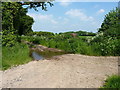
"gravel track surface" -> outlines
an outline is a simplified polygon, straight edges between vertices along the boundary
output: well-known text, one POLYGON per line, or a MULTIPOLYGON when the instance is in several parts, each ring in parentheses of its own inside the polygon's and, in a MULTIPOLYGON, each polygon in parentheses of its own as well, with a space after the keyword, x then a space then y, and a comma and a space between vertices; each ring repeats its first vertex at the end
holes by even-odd
POLYGON ((105 79, 110 75, 114 74, 118 74, 118 57, 102 57, 88 56, 77 54, 64 54, 66 55, 56 56, 48 60, 32 61, 27 64, 22 65, 15 67, 12 68, 5 71, 0 71, 0 75, 2 75, 2 87, 5 88, 97 88, 103 85, 105 79))

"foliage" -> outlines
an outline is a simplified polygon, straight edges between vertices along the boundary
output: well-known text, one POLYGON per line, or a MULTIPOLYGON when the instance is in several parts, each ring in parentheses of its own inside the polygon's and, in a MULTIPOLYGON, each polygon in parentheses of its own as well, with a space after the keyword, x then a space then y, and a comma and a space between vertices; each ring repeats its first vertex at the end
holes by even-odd
POLYGON ((29 35, 30 32, 31 34, 32 30, 32 25, 34 21, 33 22, 33 18, 27 15, 23 15, 25 16, 22 16, 20 23, 19 32, 18 31, 19 35, 29 35))
POLYGON ((19 35, 26 34, 26 32, 30 32, 32 31, 31 29, 33 22, 33 18, 30 17, 26 15, 27 11, 28 10, 24 8, 18 3, 20 2, 2 2, 2 45, 5 46, 14 46, 16 42, 20 41, 19 35))
POLYGON ((6 30, 9 32, 10 31, 11 31, 17 34, 18 35, 26 34, 26 32, 28 32, 32 31, 31 28, 34 21, 33 22, 33 18, 29 17, 31 16, 26 15, 27 11, 28 10, 24 8, 18 3, 20 2, 3 2, 2 5, 2 27, 3 31, 6 30))
MULTIPOLYGON (((101 55, 106 56, 110 55, 115 56, 119 56, 120 54, 120 30, 119 16, 118 18, 119 14, 118 11, 120 10, 117 8, 114 10, 112 10, 106 15, 104 20, 97 34, 96 33, 81 31, 74 32, 74 31, 56 34, 55 34, 51 32, 33 32, 31 28, 34 22, 33 18, 27 15, 26 14, 28 10, 28 8, 32 8, 36 10, 37 10, 37 7, 42 7, 43 10, 47 10, 46 8, 47 6, 46 2, 8 2, 2 2, 2 29, 3 29, 2 33, 3 57, 2 56, 3 62, 3 68, 4 70, 14 65, 17 65, 25 63, 31 60, 31 59, 29 56, 29 50, 27 46, 23 44, 20 43, 22 37, 22 40, 26 40, 34 43, 44 45, 51 48, 56 48, 61 49, 67 52, 73 53, 77 53, 89 55, 101 55), (21 7, 24 5, 26 5, 29 7, 25 8, 21 7)), ((52 6, 54 5, 49 2, 47 2, 48 3, 52 6)))
POLYGON ((63 34, 68 35, 73 34, 73 33, 79 36, 95 36, 96 34, 96 33, 84 31, 79 31, 73 32, 75 31, 69 31, 71 32, 60 33, 58 34, 63 34))
POLYGON ((37 7, 41 7, 43 11, 44 10, 47 11, 47 7, 48 3, 52 8, 53 4, 51 2, 55 0, 44 0, 44 2, 37 2, 39 1, 35 2, 34 1, 34 0, 32 1, 34 2, 20 2, 21 5, 27 5, 29 7, 26 7, 31 9, 32 8, 37 11, 38 11, 37 8, 37 7))
MULTIPOLYGON (((70 34, 74 32, 68 32, 57 34, 52 34, 52 32, 50 36, 48 32, 47 31, 45 35, 45 32, 34 32, 34 36, 33 37, 25 36, 21 38, 24 40, 26 40, 32 42, 36 44, 41 44, 51 48, 57 48, 67 51, 65 52, 77 53, 89 55, 94 55, 101 56, 99 55, 106 56, 110 56, 110 55, 114 56, 118 56, 120 55, 119 50, 120 48, 119 43, 120 45, 120 40, 116 37, 107 36, 105 37, 103 33, 100 33, 102 32, 96 34, 96 36, 78 36, 78 35, 74 37, 70 34)), ((81 32, 80 30, 79 34, 81 32)))
POLYGON ((15 45, 15 44, 18 40, 17 35, 15 35, 15 33, 11 31, 4 30, 3 32, 2 30, 3 35, 2 36, 2 45, 5 46, 10 46, 11 47, 15 45))
POLYGON ((103 22, 100 29, 99 28, 99 32, 102 31, 104 32, 107 31, 112 27, 117 29, 119 24, 118 15, 120 14, 118 12, 119 8, 118 10, 117 6, 115 10, 111 10, 108 14, 106 14, 103 22))
POLYGON ((45 37, 49 36, 47 37, 51 36, 54 36, 54 33, 50 32, 38 31, 40 32, 33 32, 32 35, 39 36, 47 36, 45 37))
POLYGON ((48 10, 46 9, 47 7, 47 2, 50 6, 54 6, 53 5, 51 2, 47 1, 45 2, 2 2, 2 27, 3 33, 2 31, 3 39, 2 37, 3 41, 2 39, 3 44, 1 45, 6 46, 12 46, 16 43, 13 42, 18 42, 15 40, 19 40, 20 42, 19 34, 20 36, 23 35, 28 35, 29 33, 29 36, 32 31, 31 26, 32 28, 32 25, 34 22, 33 18, 27 15, 26 14, 28 10, 28 8, 34 8, 36 11, 37 9, 35 8, 39 7, 41 7, 43 11, 44 10, 48 10), (29 7, 25 8, 21 7, 24 5, 26 5, 29 7))
MULTIPOLYGON (((56 34, 51 33, 50 36, 48 32, 33 32, 34 36, 31 37, 27 36, 22 36, 23 41, 24 40, 28 40, 26 41, 32 42, 36 44, 41 44, 46 46, 50 48, 56 48, 64 50, 67 52, 75 53, 79 53, 89 55, 100 55, 99 53, 95 53, 98 51, 94 51, 93 47, 90 46, 88 42, 93 36, 92 37, 90 33, 90 35, 91 36, 86 36, 89 35, 89 34, 86 34, 89 32, 81 31, 78 31, 73 33, 79 34, 78 33, 80 34, 81 32, 82 36, 76 35, 75 37, 71 35, 73 34, 70 34, 74 32, 68 32, 56 34), (84 37, 82 33, 84 32, 84 36, 85 35, 84 37)), ((91 33, 93 34, 95 35, 95 33, 91 33)))
POLYGON ((5 70, 13 66, 23 64, 28 62, 32 60, 31 59, 29 56, 29 49, 27 45, 18 43, 19 44, 14 45, 16 46, 11 47, 7 47, 3 46, 2 49, 2 69, 5 70))
POLYGON ((22 36, 23 41, 24 40, 28 40, 26 41, 32 42, 36 44, 39 44, 44 45, 50 48, 56 48, 61 49, 67 52, 76 53, 78 53, 90 55, 96 55, 93 51, 91 47, 90 45, 89 47, 87 40, 87 36, 83 37, 86 38, 86 42, 83 38, 79 37, 72 37, 71 35, 63 34, 57 34, 59 35, 49 36, 38 36, 34 37, 33 35, 33 37, 29 36, 22 36))
POLYGON ((105 82, 103 87, 100 88, 114 88, 112 89, 118 88, 119 90, 120 86, 120 76, 115 75, 111 75, 113 76, 108 77, 105 82))
POLYGON ((77 31, 76 33, 80 36, 95 36, 96 34, 97 33, 83 31, 77 31))
POLYGON ((96 36, 95 36, 90 40, 90 44, 94 46, 95 45, 97 46, 94 48, 95 50, 99 51, 100 55, 106 56, 110 55, 115 56, 119 56, 120 54, 119 49, 120 51, 120 45, 119 47, 120 43, 120 32, 119 28, 120 24, 119 26, 118 13, 118 8, 114 9, 116 10, 112 10, 106 15, 104 20, 101 26, 101 27, 98 32, 96 36))
POLYGON ((28 10, 28 8, 32 8, 36 10, 37 7, 41 7, 43 11, 44 10, 47 10, 47 3, 51 6, 53 6, 53 4, 47 0, 47 2, 2 2, 2 7, 0 7, 1 10, 2 8, 2 32, 0 32, 1 35, 2 33, 2 47, 3 45, 2 52, 2 59, 3 67, 2 69, 4 70, 12 66, 21 64, 26 63, 32 59, 29 56, 29 48, 25 45, 20 43, 21 39, 20 35, 30 35, 31 32, 32 34, 32 30, 31 28, 34 21, 32 17, 31 17, 26 14, 28 10), (27 5, 28 6, 27 8, 23 8, 23 5, 27 5))
POLYGON ((120 43, 120 39, 115 38, 117 37, 112 37, 108 36, 108 37, 107 37, 100 36, 96 37, 90 42, 91 46, 96 46, 93 48, 95 52, 96 51, 97 51, 101 54, 99 55, 106 56, 111 56, 109 55, 114 56, 119 56, 120 54, 119 49, 120 51, 120 45, 119 47, 120 43))

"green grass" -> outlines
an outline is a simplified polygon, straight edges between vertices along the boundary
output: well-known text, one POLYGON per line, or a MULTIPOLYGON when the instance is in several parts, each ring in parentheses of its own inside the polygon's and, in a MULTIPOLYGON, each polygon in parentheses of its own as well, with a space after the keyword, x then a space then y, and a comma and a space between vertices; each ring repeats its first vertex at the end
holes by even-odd
POLYGON ((13 66, 14 66, 26 63, 32 60, 29 56, 29 49, 27 45, 23 44, 19 44, 21 43, 18 44, 13 47, 2 47, 2 70, 5 70, 13 66))
POLYGON ((51 38, 47 37, 39 37, 41 36, 33 37, 28 37, 30 36, 26 37, 22 37, 23 40, 28 40, 26 41, 32 42, 36 44, 40 44, 46 46, 50 48, 57 48, 65 51, 66 52, 76 53, 81 54, 88 55, 93 56, 91 55, 98 56, 100 55, 99 52, 98 53, 95 49, 94 51, 94 47, 97 45, 93 46, 95 45, 92 46, 88 44, 87 40, 93 36, 85 36, 73 37, 65 35, 66 36, 62 36, 58 35, 60 36, 55 36, 51 38))
POLYGON ((103 87, 100 88, 119 88, 120 90, 120 76, 116 75, 111 75, 113 76, 108 77, 105 82, 103 86, 103 87))
POLYGON ((91 41, 90 39, 94 36, 78 36, 74 37, 67 35, 56 35, 51 37, 41 36, 43 37, 39 36, 33 37, 29 36, 25 36, 21 38, 24 40, 28 40, 26 41, 32 42, 36 44, 40 44, 46 46, 50 48, 57 48, 63 50, 67 52, 76 53, 85 55, 94 56, 119 56, 120 54, 119 50, 120 48, 120 40, 115 38, 116 37, 97 37, 93 40, 91 41))

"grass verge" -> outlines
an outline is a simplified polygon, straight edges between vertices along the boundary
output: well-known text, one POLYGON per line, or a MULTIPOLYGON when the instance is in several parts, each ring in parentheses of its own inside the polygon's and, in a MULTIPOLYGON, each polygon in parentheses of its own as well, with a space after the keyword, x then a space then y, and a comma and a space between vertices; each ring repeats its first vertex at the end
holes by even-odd
POLYGON ((14 45, 16 46, 10 47, 2 47, 2 70, 5 70, 13 66, 15 66, 26 63, 32 60, 29 55, 29 49, 27 45, 23 44, 19 44, 21 43, 14 45))

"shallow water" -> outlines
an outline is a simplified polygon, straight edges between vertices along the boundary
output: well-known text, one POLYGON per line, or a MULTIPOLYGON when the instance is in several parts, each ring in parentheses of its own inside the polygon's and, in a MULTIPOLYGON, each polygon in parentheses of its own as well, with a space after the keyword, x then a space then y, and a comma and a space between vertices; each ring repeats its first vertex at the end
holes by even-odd
POLYGON ((32 58, 35 60, 43 60, 45 58, 43 56, 34 51, 32 53, 32 58))
POLYGON ((46 51, 48 50, 44 51, 32 50, 30 50, 30 56, 35 60, 42 60, 50 58, 54 56, 66 54, 65 52, 58 52, 46 51))

